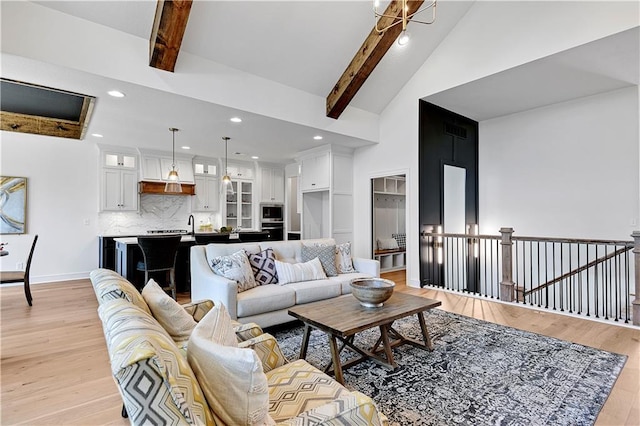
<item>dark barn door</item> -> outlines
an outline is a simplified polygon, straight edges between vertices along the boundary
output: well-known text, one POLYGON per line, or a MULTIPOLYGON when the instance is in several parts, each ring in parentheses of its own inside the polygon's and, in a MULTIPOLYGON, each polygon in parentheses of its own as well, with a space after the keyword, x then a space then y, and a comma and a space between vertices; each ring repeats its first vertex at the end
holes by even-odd
POLYGON ((457 256, 447 256, 447 247, 442 246, 448 242, 425 237, 422 232, 432 232, 443 231, 451 233, 464 233, 478 223, 478 123, 475 121, 421 100, 419 104, 419 197, 420 251, 420 275, 421 285, 445 285, 445 280, 450 278, 449 270, 465 269, 463 288, 469 291, 475 291, 478 284, 478 265, 470 250, 468 257, 461 259, 457 256))

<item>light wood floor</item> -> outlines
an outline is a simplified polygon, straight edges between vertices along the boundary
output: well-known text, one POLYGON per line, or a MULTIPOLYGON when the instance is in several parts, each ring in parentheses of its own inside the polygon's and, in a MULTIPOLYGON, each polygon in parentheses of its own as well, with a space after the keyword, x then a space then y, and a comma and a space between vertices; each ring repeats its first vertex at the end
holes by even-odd
MULTIPOLYGON (((21 287, 0 287, 0 349, 1 425, 127 425, 128 421, 120 417, 121 399, 112 378, 100 320, 97 315, 97 303, 89 280, 33 285, 34 307, 28 308, 21 287)), ((467 297, 450 293, 405 287, 403 271, 384 275, 398 283, 398 290, 442 300, 441 309, 610 351, 628 355, 628 361, 598 419, 598 425, 640 425, 640 330, 625 328, 467 297)), ((188 301, 188 295, 182 295, 181 302, 188 301)))

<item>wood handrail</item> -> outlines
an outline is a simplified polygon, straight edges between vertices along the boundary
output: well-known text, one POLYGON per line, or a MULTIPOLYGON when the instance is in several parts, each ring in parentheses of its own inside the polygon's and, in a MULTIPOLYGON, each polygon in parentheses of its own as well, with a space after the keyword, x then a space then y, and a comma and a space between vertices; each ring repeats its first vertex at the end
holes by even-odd
MULTIPOLYGON (((633 241, 613 240, 574 239, 568 238, 542 237, 512 236, 513 241, 551 242, 558 243, 587 244, 618 245, 623 245, 629 248, 633 248, 633 241)), ((491 235, 477 235, 467 234, 445 233, 422 232, 420 236, 443 237, 463 238, 474 239, 492 239, 497 240, 501 239, 501 236, 491 235)))
POLYGON ((615 251, 600 258, 594 260, 584 265, 566 273, 543 284, 542 284, 535 288, 523 292, 523 295, 526 296, 536 291, 540 291, 554 284, 577 274, 617 256, 622 254, 632 249, 634 247, 625 246, 615 251))

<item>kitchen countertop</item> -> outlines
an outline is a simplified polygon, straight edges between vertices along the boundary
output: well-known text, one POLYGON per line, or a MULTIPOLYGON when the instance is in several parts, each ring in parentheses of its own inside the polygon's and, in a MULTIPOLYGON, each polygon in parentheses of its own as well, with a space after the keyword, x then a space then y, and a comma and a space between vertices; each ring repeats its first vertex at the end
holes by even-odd
MULTIPOLYGON (((119 238, 114 238, 115 243, 130 244, 137 244, 137 237, 123 237, 119 238)), ((189 234, 182 234, 181 242, 195 242, 195 237, 189 234)), ((158 236, 175 235, 177 234, 146 234, 140 236, 158 236)))
MULTIPOLYGON (((116 243, 127 244, 137 244, 137 237, 118 237, 113 239, 116 243)), ((181 242, 195 242, 195 237, 189 234, 176 234, 182 236, 181 242)), ((175 234, 145 234, 139 236, 149 236, 172 235, 177 235, 175 234)), ((230 234, 229 240, 239 239, 238 234, 230 234)), ((259 231, 252 231, 246 230, 248 231, 241 231, 241 234, 247 232, 245 233, 261 232, 259 231)), ((197 232, 196 235, 203 234, 212 234, 210 233, 201 233, 197 232)))

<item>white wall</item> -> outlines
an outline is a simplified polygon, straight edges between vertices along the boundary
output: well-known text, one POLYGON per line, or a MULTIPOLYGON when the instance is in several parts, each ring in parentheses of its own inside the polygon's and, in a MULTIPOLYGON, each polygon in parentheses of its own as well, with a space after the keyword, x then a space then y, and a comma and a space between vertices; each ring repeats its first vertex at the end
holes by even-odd
MULTIPOLYGON (((371 254, 371 202, 368 190, 370 178, 392 169, 407 169, 407 279, 410 284, 417 285, 419 278, 418 234, 418 100, 429 95, 610 35, 638 26, 638 2, 475 2, 469 11, 382 113, 380 123, 380 145, 358 149, 354 158, 354 202, 355 208, 354 253, 360 257, 371 254)), ((609 227, 614 218, 605 217, 600 231, 611 239, 622 232, 618 229, 609 227)), ((585 237, 595 237, 592 227, 579 227, 575 231, 585 237)), ((637 107, 636 116, 623 126, 628 129, 638 129, 637 107)), ((638 162, 628 174, 638 176, 638 162)), ((480 152, 487 139, 480 133, 480 152)), ((637 150, 630 154, 638 160, 637 150)), ((483 184, 482 169, 479 182, 483 184)), ((592 172, 584 169, 583 174, 592 172)))
POLYGON ((631 240, 630 235, 633 230, 640 229, 637 225, 639 211, 638 148, 638 91, 636 87, 623 89, 482 122, 479 127, 480 139, 479 168, 480 181, 479 196, 479 212, 480 232, 495 235, 501 226, 513 227, 517 235, 631 240))
POLYGON ((1 132, 0 173, 4 176, 27 176, 27 235, 1 235, 2 241, 10 243, 6 248, 11 254, 0 258, 0 269, 16 269, 17 262, 25 262, 34 236, 38 233, 39 237, 32 263, 31 274, 33 282, 44 282, 85 277, 98 263, 97 225, 98 189, 98 151, 95 144, 69 139, 8 132, 1 132), (85 225, 85 219, 90 223, 85 225))

